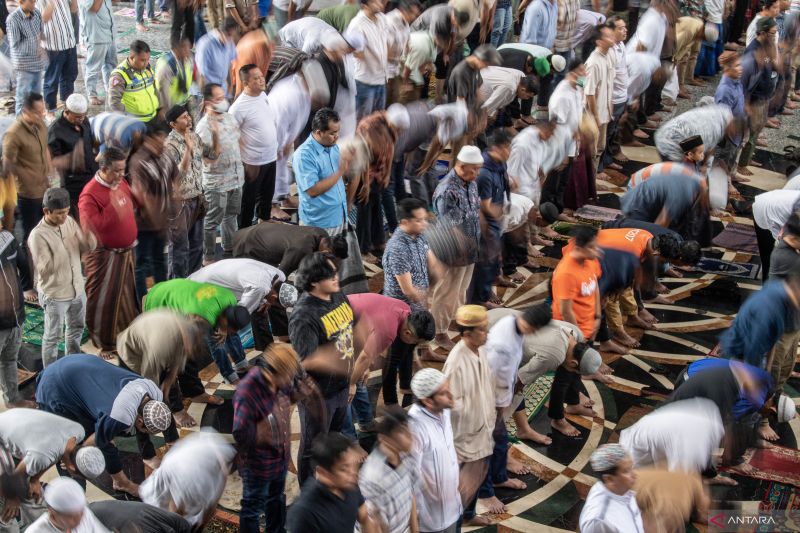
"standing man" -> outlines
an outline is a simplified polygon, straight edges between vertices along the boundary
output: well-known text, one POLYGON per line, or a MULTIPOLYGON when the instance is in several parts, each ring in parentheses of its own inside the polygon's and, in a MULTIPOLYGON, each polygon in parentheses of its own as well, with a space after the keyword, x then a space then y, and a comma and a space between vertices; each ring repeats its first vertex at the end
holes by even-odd
POLYGON ((289 338, 301 361, 313 355, 319 350, 330 347, 341 362, 341 372, 336 374, 309 372, 319 388, 325 404, 325 418, 318 420, 319 413, 312 411, 315 404, 303 402, 299 405, 301 428, 300 450, 298 454, 298 477, 302 485, 312 474, 311 466, 312 444, 321 433, 342 431, 348 407, 348 393, 355 360, 353 337, 354 314, 345 295, 340 291, 337 268, 332 256, 317 252, 303 259, 296 274, 296 286, 302 293, 295 306, 289 320, 289 338))
POLYGON ((164 145, 164 152, 177 169, 177 186, 174 191, 175 198, 169 218, 168 278, 185 277, 200 268, 203 255, 203 218, 205 209, 202 186, 202 161, 204 157, 216 157, 219 153, 219 138, 215 127, 211 131, 211 144, 205 144, 192 129, 192 117, 185 106, 177 105, 168 110, 166 118, 172 130, 168 136, 164 145))
POLYGON ((155 89, 155 76, 150 64, 150 47, 145 41, 135 40, 131 43, 129 57, 115 68, 110 77, 108 92, 108 107, 111 111, 122 112, 134 117, 143 122, 149 122, 154 119, 159 111, 159 104, 155 89))
POLYGON ((79 353, 85 321, 86 297, 83 273, 81 269, 81 256, 96 249, 97 243, 94 234, 84 234, 80 227, 68 214, 70 207, 69 193, 63 188, 51 188, 46 191, 43 200, 44 217, 30 234, 29 245, 35 271, 36 286, 39 292, 39 302, 44 311, 45 318, 42 339, 42 362, 44 367, 58 359, 58 343, 63 333, 65 341, 65 355, 79 353))
POLYGON ((26 404, 18 390, 18 381, 17 364, 18 354, 22 344, 22 329, 25 313, 23 293, 20 277, 26 277, 30 280, 30 274, 27 270, 27 262, 22 259, 17 242, 12 233, 6 229, 0 229, 0 270, 8 283, 8 289, 7 296, 0 301, 0 389, 6 408, 20 407, 26 404))
POLYGON ((419 15, 422 8, 418 0, 403 0, 397 4, 396 8, 387 14, 385 20, 388 33, 387 64, 387 76, 388 80, 387 87, 386 103, 390 105, 400 101, 400 89, 404 78, 402 74, 405 67, 402 64, 402 59, 406 52, 411 32, 410 25, 419 15))
POLYGON ((557 10, 558 6, 557 0, 533 0, 524 11, 524 17, 522 27, 519 38, 519 43, 534 44, 540 46, 548 50, 552 50, 555 42, 557 30, 557 10))
MULTIPOLYGON (((615 43, 614 38, 615 30, 604 25, 598 27, 590 38, 594 41, 595 47, 585 64, 586 73, 584 85, 584 95, 586 106, 596 123, 599 131, 596 140, 594 151, 595 157, 594 161, 596 166, 606 146, 607 128, 612 119, 612 106, 614 83, 616 72, 616 56, 611 50, 615 43)), ((601 173, 597 179, 603 179, 608 177, 601 173)))
POLYGON ((214 29, 200 38, 196 45, 196 64, 198 76, 198 84, 202 86, 209 83, 221 85, 226 95, 231 95, 230 73, 231 63, 237 59, 236 44, 240 37, 240 31, 236 22, 230 18, 226 18, 221 29, 214 29))
POLYGON ((77 0, 50 0, 44 3, 44 9, 42 13, 43 27, 43 46, 47 53, 49 62, 44 77, 44 95, 48 113, 48 118, 54 119, 57 106, 57 96, 60 91, 61 102, 65 102, 74 90, 74 83, 78 74, 78 67, 75 31, 73 27, 73 16, 78 11, 77 0))
POLYGON ((255 29, 259 26, 258 3, 256 0, 225 0, 225 6, 226 16, 232 18, 237 24, 243 36, 250 31, 255 29))
POLYGON ((97 171, 97 164, 94 152, 95 137, 92 132, 91 125, 87 119, 88 102, 85 96, 75 92, 66 99, 64 112, 50 126, 48 134, 48 147, 53 160, 53 167, 62 174, 61 186, 67 190, 70 196, 70 216, 79 221, 78 200, 82 189, 97 171))
POLYGON ((87 47, 87 54, 84 74, 86 89, 91 105, 101 105, 105 103, 97 90, 98 78, 102 75, 102 85, 103 89, 108 89, 111 74, 117 64, 115 27, 112 12, 112 0, 80 0, 81 16, 81 34, 87 47))
POLYGON ((207 265, 215 260, 216 238, 218 233, 221 234, 223 257, 230 257, 233 253, 234 241, 233 237, 238 228, 238 216, 241 208, 244 171, 240 149, 240 132, 237 122, 228 111, 229 105, 222 86, 214 83, 207 83, 203 89, 203 97, 204 113, 196 128, 196 132, 204 146, 213 145, 213 139, 217 139, 218 148, 215 157, 203 157, 202 190, 207 205, 203 229, 203 264, 207 265))
POLYGON ((602 168, 608 167, 616 171, 623 169, 616 161, 623 162, 627 160, 626 156, 621 152, 618 135, 620 123, 627 107, 628 95, 628 79, 627 62, 625 42, 627 38, 627 24, 623 18, 615 15, 609 18, 607 22, 608 26, 613 29, 613 38, 614 44, 612 48, 615 59, 615 67, 612 92, 612 103, 611 120, 606 130, 605 149, 601 154, 600 164, 602 168))
POLYGON ((557 16, 556 33, 552 48, 554 53, 560 55, 569 61, 577 56, 573 49, 572 42, 576 33, 577 19, 581 4, 581 0, 557 0, 557 16))
POLYGON ((230 107, 230 112, 241 130, 240 144, 245 178, 239 228, 252 226, 255 216, 261 222, 270 220, 272 216, 272 201, 275 189, 277 150, 277 137, 274 113, 270 107, 265 92, 265 82, 264 75, 259 68, 252 64, 243 66, 238 73, 240 80, 244 86, 243 92, 230 107))
POLYGON ((26 97, 32 93, 41 94, 43 85, 43 75, 45 68, 44 59, 40 44, 44 36, 42 15, 35 6, 36 0, 21 0, 18 8, 9 15, 6 21, 6 35, 10 52, 11 61, 15 71, 16 81, 15 108, 15 114, 19 115, 26 97))
POLYGON ((442 277, 434 287, 431 296, 431 308, 437 328, 436 343, 448 351, 455 346, 447 334, 448 327, 458 308, 465 303, 468 289, 478 255, 480 232, 479 214, 480 202, 476 180, 484 162, 482 154, 476 146, 467 145, 461 148, 455 166, 440 182, 433 195, 434 210, 439 218, 440 230, 449 232, 449 239, 464 242, 463 250, 459 250, 451 257, 434 247, 433 251, 439 261, 445 265, 442 277))
POLYGON ((316 112, 312 121, 312 134, 296 149, 292 160, 299 197, 299 217, 301 225, 320 227, 328 231, 331 235, 339 233, 344 229, 347 222, 347 203, 345 186, 343 177, 349 166, 349 155, 341 156, 339 147, 336 143, 341 125, 338 113, 330 108, 323 108, 316 112))
POLYGON ((371 113, 384 109, 386 102, 386 71, 388 59, 388 28, 383 13, 385 0, 368 0, 361 2, 361 11, 353 18, 346 32, 348 36, 352 33, 362 36, 364 41, 364 51, 355 56, 356 104, 357 119, 360 120, 371 113))
POLYGON ((417 512, 420 531, 432 532, 455 533, 463 508, 461 496, 459 492, 459 465, 451 420, 451 410, 454 406, 454 401, 447 379, 443 373, 433 368, 425 368, 415 374, 410 385, 417 401, 408 411, 413 441, 413 455, 416 459, 420 475, 416 496, 417 512))
POLYGON ((108 357, 116 347, 116 335, 126 328, 139 312, 139 301, 136 295, 133 248, 136 241, 137 227, 134 212, 135 203, 128 184, 124 179, 126 154, 115 148, 108 148, 101 156, 99 164, 100 168, 94 179, 85 186, 79 200, 79 209, 82 215, 81 224, 84 231, 94 233, 99 246, 85 257, 87 308, 87 325, 92 342, 101 350, 101 356, 108 357))
POLYGON ((191 110, 189 89, 192 85, 194 64, 191 51, 192 42, 187 39, 170 42, 171 48, 169 52, 160 56, 156 63, 155 76, 155 86, 159 104, 161 109, 168 110, 177 105, 184 105, 191 110))

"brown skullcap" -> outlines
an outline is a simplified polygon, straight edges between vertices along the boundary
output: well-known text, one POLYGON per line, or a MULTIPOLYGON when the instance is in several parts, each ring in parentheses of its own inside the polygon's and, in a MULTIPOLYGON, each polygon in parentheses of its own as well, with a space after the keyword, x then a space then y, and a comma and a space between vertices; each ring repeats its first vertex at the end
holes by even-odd
POLYGON ((466 327, 476 327, 488 324, 488 315, 485 307, 478 305, 464 305, 457 310, 455 320, 458 325, 466 327))

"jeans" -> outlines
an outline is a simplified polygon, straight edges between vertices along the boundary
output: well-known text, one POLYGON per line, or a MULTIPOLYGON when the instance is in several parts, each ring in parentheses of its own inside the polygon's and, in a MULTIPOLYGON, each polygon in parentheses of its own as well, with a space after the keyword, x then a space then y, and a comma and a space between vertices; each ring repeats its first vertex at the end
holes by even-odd
POLYGON ((360 427, 372 422, 373 418, 372 408, 367 387, 363 384, 359 383, 356 387, 356 392, 346 413, 346 418, 341 432, 355 441, 357 437, 354 424, 354 419, 358 421, 360 427))
POLYGON ((63 103, 74 91, 74 83, 78 74, 77 49, 74 47, 66 50, 56 51, 48 51, 49 64, 45 72, 44 81, 44 97, 47 109, 52 112, 56 110, 57 104, 57 96, 59 92, 63 103))
POLYGON ((167 275, 169 279, 186 277, 200 268, 202 263, 203 247, 203 218, 198 216, 201 198, 197 197, 183 201, 176 216, 171 218, 169 232, 168 257, 168 270, 167 275))
POLYGON ((267 221, 271 219, 272 200, 274 195, 276 175, 276 161, 262 165, 244 165, 245 177, 245 182, 242 190, 242 194, 239 227, 244 228, 252 225, 254 217, 267 221))
POLYGON ((304 400, 298 404, 298 408, 301 427, 301 436, 298 454, 298 478, 301 488, 308 478, 314 474, 311 463, 311 447, 317 436, 332 431, 341 431, 345 420, 348 406, 347 399, 349 390, 346 388, 330 397, 321 399, 325 402, 324 410, 311 399, 304 400), (325 413, 325 418, 321 420, 321 413, 325 413))
POLYGON ((512 23, 512 6, 504 8, 497 8, 495 12, 493 28, 491 34, 490 40, 491 44, 497 47, 501 46, 505 42, 512 23))
POLYGON ((64 355, 81 353, 81 341, 85 323, 86 303, 86 294, 82 293, 72 300, 58 301, 52 300, 43 294, 39 294, 39 300, 44 312, 44 330, 42 338, 42 362, 44 367, 58 360, 58 342, 66 326, 64 355))
POLYGON ((147 10, 147 15, 148 19, 155 19, 153 0, 135 0, 134 5, 135 12, 136 16, 136 22, 140 24, 144 23, 144 17, 145 3, 147 10))
POLYGON ((246 368, 247 364, 244 349, 238 334, 229 334, 222 343, 218 343, 209 337, 207 341, 211 356, 220 371, 220 373, 227 382, 234 382, 238 379, 237 370, 246 368), (233 359, 235 366, 231 365, 231 359, 233 359))
POLYGON ((18 388, 17 366, 18 354, 22 344, 22 327, 15 327, 13 328, 0 330, 0 391, 2 391, 3 399, 7 407, 9 403, 14 403, 21 399, 18 388))
POLYGON ((87 94, 88 98, 99 97, 99 93, 96 89, 98 83, 102 81, 102 87, 105 89, 108 85, 110 74, 117 65, 116 48, 116 44, 114 42, 97 44, 88 43, 85 64, 85 71, 84 75, 87 94), (102 73, 102 80, 99 79, 102 73))
POLYGON ((19 115, 21 111, 24 100, 30 93, 43 94, 43 72, 33 72, 18 70, 16 74, 15 114, 19 115))
POLYGON ((386 96, 385 85, 370 85, 356 81, 356 110, 358 120, 374 112, 385 108, 385 98, 386 96))
POLYGON ((166 241, 162 231, 151 231, 139 230, 137 237, 137 244, 135 252, 135 281, 137 296, 140 301, 147 294, 146 278, 152 274, 155 283, 167 280, 167 267, 164 252, 166 241))
POLYGON ((207 33, 207 29, 204 20, 204 11, 202 6, 195 12, 194 19, 194 42, 196 43, 201 37, 207 33))
POLYGON ((204 259, 213 260, 215 256, 217 232, 221 232, 223 256, 231 256, 233 248, 233 235, 238 229, 238 217, 241 207, 242 191, 239 187, 225 192, 205 191, 204 195, 207 203, 207 210, 203 226, 204 234, 203 239, 204 259))
POLYGON ((240 525, 239 530, 243 533, 260 533, 259 522, 260 514, 264 512, 266 521, 265 533, 285 533, 286 508, 285 493, 286 468, 274 478, 266 479, 249 475, 246 467, 239 469, 242 478, 243 492, 241 500, 241 508, 239 516, 240 525))

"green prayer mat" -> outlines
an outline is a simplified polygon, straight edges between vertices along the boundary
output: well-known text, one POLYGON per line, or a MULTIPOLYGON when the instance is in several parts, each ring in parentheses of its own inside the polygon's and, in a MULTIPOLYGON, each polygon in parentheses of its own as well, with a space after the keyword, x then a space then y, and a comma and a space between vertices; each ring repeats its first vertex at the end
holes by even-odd
MULTIPOLYGON (((42 346, 42 339, 44 331, 44 312, 42 308, 36 305, 25 303, 25 321, 23 325, 23 342, 38 346, 42 346)), ((88 339, 88 332, 85 328, 81 340, 81 344, 85 343, 88 339)), ((59 350, 63 352, 65 349, 63 335, 58 344, 59 350)))
MULTIPOLYGON (((539 378, 533 383, 524 388, 523 393, 525 404, 525 412, 530 422, 534 418, 549 399, 552 385, 555 374, 551 372, 539 378)), ((516 425, 512 416, 505 420, 510 442, 515 443, 520 441, 516 437, 516 425)))

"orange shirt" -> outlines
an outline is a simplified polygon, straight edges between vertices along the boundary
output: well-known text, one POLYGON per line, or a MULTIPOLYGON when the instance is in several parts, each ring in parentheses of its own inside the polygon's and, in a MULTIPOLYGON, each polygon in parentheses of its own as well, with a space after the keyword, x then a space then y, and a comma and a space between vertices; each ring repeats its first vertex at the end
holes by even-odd
MULTIPOLYGON (((626 252, 643 259, 649 242, 654 236, 646 230, 630 228, 620 228, 618 229, 603 229, 598 232, 598 245, 602 248, 608 248, 626 252)), ((562 249, 562 257, 566 257, 574 247, 574 239, 570 239, 568 243, 562 249)))
POLYGON ((586 260, 581 264, 568 254, 558 263, 552 278, 553 305, 552 303, 553 319, 564 320, 561 310, 560 302, 564 300, 571 300, 573 304, 573 311, 579 328, 587 339, 593 335, 595 317, 598 311, 596 307, 597 301, 598 279, 601 274, 601 268, 598 260, 586 260))

